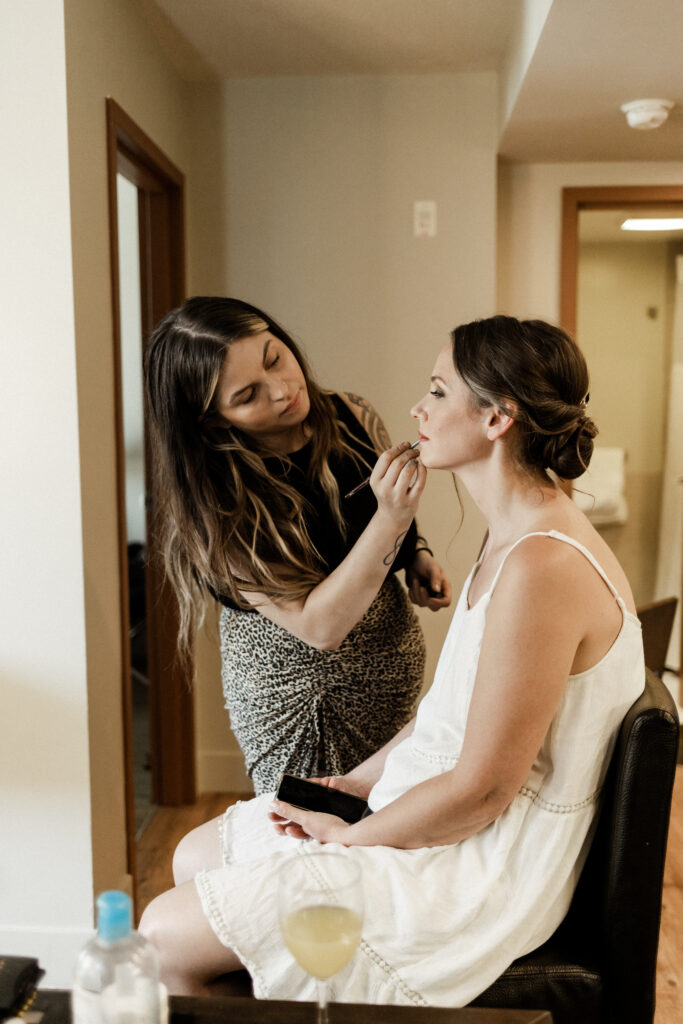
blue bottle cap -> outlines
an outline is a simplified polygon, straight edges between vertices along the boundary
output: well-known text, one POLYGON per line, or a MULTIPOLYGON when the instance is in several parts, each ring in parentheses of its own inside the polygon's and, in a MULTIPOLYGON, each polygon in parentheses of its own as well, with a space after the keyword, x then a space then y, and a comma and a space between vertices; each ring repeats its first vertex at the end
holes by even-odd
POLYGON ((124 892, 115 890, 109 890, 100 894, 97 900, 97 929, 99 938, 105 941, 115 941, 126 937, 130 934, 132 926, 132 902, 129 896, 124 892))

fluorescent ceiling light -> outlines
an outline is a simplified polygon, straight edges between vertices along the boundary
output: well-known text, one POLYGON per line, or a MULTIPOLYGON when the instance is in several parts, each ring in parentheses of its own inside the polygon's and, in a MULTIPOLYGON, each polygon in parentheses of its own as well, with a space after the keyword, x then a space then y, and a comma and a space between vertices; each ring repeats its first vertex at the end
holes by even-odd
POLYGON ((679 218, 630 218, 625 220, 621 225, 621 230, 642 231, 683 230, 683 217, 679 218))

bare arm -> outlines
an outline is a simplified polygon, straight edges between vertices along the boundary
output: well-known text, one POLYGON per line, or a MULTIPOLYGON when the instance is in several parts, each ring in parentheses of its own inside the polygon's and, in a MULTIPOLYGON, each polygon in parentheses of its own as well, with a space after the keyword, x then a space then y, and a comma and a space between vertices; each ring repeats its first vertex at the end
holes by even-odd
POLYGON ((348 845, 388 845, 406 849, 452 844, 468 837, 494 821, 507 807, 525 781, 547 733, 570 673, 581 669, 584 650, 590 650, 591 665, 611 647, 620 625, 620 614, 611 596, 584 558, 574 551, 539 550, 538 544, 551 543, 544 538, 532 538, 512 554, 492 596, 460 760, 452 770, 417 785, 377 813, 351 826, 334 817, 275 806, 274 810, 298 823, 305 832, 323 842, 338 841, 348 845))
POLYGON ((426 470, 417 461, 417 454, 406 442, 391 449, 380 456, 372 472, 371 485, 378 502, 378 508, 367 527, 342 563, 301 600, 275 603, 262 595, 245 595, 261 613, 310 645, 319 649, 336 649, 369 607, 384 581, 415 514, 426 481, 426 470))

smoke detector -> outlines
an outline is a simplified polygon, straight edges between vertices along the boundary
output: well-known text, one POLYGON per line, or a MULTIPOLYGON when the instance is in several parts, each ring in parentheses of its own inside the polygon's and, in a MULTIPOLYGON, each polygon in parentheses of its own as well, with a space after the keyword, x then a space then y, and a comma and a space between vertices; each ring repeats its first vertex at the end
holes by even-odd
POLYGON ((674 101, 663 99, 641 99, 624 103, 620 108, 625 115, 629 126, 635 129, 646 130, 660 127, 666 120, 670 110, 674 105, 674 101))

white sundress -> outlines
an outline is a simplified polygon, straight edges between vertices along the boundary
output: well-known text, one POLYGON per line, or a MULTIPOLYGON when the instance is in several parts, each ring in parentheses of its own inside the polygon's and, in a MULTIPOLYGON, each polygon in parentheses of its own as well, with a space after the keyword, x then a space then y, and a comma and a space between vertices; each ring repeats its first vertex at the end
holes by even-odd
MULTIPOLYGON (((455 845, 409 850, 327 844, 323 849, 340 852, 360 863, 364 880, 366 912, 360 948, 351 962, 331 983, 332 998, 343 1002, 465 1006, 493 982, 514 960, 545 942, 565 916, 585 857, 599 796, 620 723, 629 707, 643 690, 645 669, 640 625, 592 555, 581 544, 555 530, 537 534, 572 545, 590 561, 610 589, 622 612, 622 627, 612 647, 594 667, 570 677, 557 710, 528 778, 510 805, 491 825, 455 845)), ((224 866, 197 874, 196 883, 204 911, 219 940, 235 951, 252 976, 256 997, 315 1000, 315 983, 295 962, 281 940, 276 909, 277 873, 285 855, 305 856, 322 848, 314 841, 299 841, 277 835, 267 816, 270 794, 228 808, 221 825, 224 866)), ((431 687, 419 706, 414 733, 391 751, 369 801, 375 811, 418 782, 448 770, 458 763, 490 598, 507 557, 516 544, 506 553, 488 592, 469 610, 466 600, 475 565, 460 595, 431 687)))

